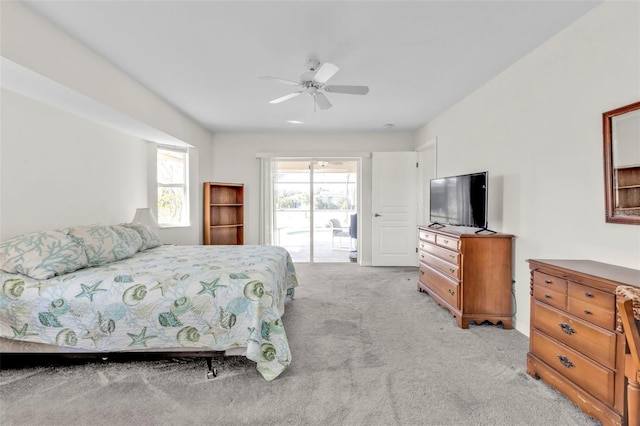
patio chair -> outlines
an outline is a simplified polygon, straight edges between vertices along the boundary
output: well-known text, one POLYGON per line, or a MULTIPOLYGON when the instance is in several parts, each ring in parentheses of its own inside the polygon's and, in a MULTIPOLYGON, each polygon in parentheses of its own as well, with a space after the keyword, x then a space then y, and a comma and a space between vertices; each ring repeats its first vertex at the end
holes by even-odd
POLYGON ((348 227, 342 227, 342 226, 339 220, 334 218, 329 220, 327 226, 331 228, 332 232, 332 249, 348 249, 348 247, 342 246, 341 241, 342 238, 351 238, 348 227), (338 246, 335 245, 335 239, 338 238, 338 246))
POLYGON ((640 342, 639 326, 640 318, 640 288, 628 286, 620 286, 616 289, 618 313, 626 340, 629 353, 625 354, 624 367, 625 375, 627 379, 627 406, 628 420, 626 424, 635 426, 640 425, 640 342))

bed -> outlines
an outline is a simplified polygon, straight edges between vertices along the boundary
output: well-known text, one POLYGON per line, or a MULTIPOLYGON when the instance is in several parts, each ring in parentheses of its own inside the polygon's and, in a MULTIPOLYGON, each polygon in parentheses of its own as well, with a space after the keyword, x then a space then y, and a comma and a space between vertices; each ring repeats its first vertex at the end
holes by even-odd
POLYGON ((284 371, 292 359, 282 319, 286 299, 292 299, 297 282, 294 266, 285 248, 270 246, 188 246, 162 245, 152 229, 137 223, 110 226, 91 226, 60 229, 28 234, 0 243, 0 337, 0 352, 113 353, 133 352, 204 353, 225 351, 239 353, 256 362, 256 367, 265 379, 272 380, 284 371))

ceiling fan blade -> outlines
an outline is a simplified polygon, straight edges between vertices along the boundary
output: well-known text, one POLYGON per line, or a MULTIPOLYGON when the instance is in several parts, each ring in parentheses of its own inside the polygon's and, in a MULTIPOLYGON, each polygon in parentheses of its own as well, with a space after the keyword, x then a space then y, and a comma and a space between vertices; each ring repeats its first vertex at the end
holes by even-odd
POLYGON ((317 106, 321 109, 326 109, 331 108, 332 105, 323 93, 317 93, 313 96, 317 106))
POLYGON ((280 103, 300 95, 302 93, 301 91, 297 91, 281 97, 269 101, 269 103, 274 104, 280 103))
POLYGON ((363 95, 368 94, 369 90, 368 86, 339 85, 329 85, 322 88, 327 92, 348 94, 363 95))
POLYGON ((333 75, 339 71, 339 69, 336 65, 329 63, 324 63, 318 70, 314 76, 313 80, 319 83, 324 83, 330 79, 333 75))
POLYGON ((297 86, 301 85, 300 84, 299 82, 296 82, 289 80, 279 78, 270 76, 261 76, 260 79, 267 80, 271 80, 276 81, 287 84, 297 86))

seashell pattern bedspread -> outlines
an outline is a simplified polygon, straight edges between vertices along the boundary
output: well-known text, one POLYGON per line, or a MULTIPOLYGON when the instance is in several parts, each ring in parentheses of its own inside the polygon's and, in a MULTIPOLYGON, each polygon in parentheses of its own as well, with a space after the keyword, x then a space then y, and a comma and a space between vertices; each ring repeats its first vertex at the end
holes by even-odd
POLYGON ((282 320, 286 298, 292 298, 297 284, 295 269, 289 254, 284 248, 272 246, 175 246, 165 245, 137 253, 129 258, 101 266, 82 269, 44 280, 38 280, 19 274, 0 272, 2 291, 0 295, 0 336, 10 339, 50 344, 100 352, 112 352, 183 347, 217 351, 246 346, 246 357, 256 362, 258 371, 268 380, 274 379, 290 364, 291 354, 282 320))

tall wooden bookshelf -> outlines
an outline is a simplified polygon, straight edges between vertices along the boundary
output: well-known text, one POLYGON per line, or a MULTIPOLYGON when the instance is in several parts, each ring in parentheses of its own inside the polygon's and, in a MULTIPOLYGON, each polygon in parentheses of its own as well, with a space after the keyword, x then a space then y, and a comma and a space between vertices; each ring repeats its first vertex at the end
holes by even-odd
POLYGON ((244 184, 236 183, 204 182, 204 187, 203 244, 208 245, 243 245, 244 225, 244 184))

